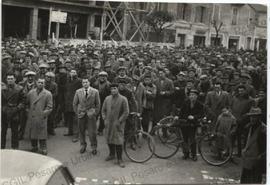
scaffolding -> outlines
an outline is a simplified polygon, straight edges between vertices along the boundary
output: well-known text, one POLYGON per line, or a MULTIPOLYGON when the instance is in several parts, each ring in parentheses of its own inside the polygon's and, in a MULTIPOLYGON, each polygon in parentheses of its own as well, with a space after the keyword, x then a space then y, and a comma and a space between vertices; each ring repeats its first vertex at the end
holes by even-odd
POLYGON ((110 3, 111 2, 105 1, 104 4, 104 8, 102 18, 100 39, 102 42, 104 34, 105 33, 107 33, 108 29, 112 24, 114 28, 110 31, 109 35, 110 39, 116 33, 120 38, 120 40, 125 41, 133 41, 136 35, 139 34, 139 39, 142 41, 146 41, 146 36, 143 30, 145 23, 143 18, 136 19, 136 15, 140 15, 142 17, 147 16, 151 14, 155 8, 155 3, 150 3, 152 2, 147 3, 147 7, 145 11, 145 9, 134 8, 130 6, 130 2, 120 2, 118 6, 116 7, 112 7, 110 3), (130 19, 130 23, 133 23, 135 27, 134 31, 129 38, 127 38, 128 24, 128 18, 130 19), (117 17, 118 14, 120 14, 121 18, 117 17), (108 21, 107 19, 108 16, 108 21))

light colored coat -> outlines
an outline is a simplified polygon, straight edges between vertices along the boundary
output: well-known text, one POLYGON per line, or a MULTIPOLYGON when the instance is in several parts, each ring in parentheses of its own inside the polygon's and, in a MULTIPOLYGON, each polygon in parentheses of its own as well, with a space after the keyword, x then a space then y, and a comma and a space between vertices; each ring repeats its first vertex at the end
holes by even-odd
POLYGON ((25 132, 25 138, 36 139, 47 139, 47 119, 53 108, 53 101, 52 94, 48 90, 44 89, 38 94, 37 95, 37 90, 36 88, 28 92, 27 96, 28 116, 25 132))
POLYGON ((73 108, 75 113, 77 114, 78 118, 83 118, 86 113, 88 117, 91 118, 95 118, 98 114, 100 110, 100 101, 99 92, 95 89, 91 87, 90 86, 90 91, 87 97, 85 97, 85 89, 83 88, 78 89, 75 94, 73 101, 73 108))
POLYGON ((124 143, 124 131, 126 120, 129 114, 129 108, 127 98, 119 94, 115 97, 111 95, 106 98, 102 107, 102 116, 104 120, 105 128, 105 134, 107 141, 108 144, 112 144, 121 145, 124 143))

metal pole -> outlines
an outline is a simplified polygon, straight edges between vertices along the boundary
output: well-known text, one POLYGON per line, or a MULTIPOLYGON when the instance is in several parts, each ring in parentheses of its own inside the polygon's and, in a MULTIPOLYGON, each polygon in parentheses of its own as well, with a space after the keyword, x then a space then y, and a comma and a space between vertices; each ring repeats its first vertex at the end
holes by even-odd
MULTIPOLYGON (((56 39, 59 40, 59 35, 60 27, 60 23, 58 21, 56 24, 56 39)), ((60 10, 57 11, 60 12, 60 10)))
POLYGON ((52 7, 50 7, 49 13, 49 17, 48 30, 48 36, 47 40, 51 39, 50 38, 51 26, 51 17, 52 11, 52 7))

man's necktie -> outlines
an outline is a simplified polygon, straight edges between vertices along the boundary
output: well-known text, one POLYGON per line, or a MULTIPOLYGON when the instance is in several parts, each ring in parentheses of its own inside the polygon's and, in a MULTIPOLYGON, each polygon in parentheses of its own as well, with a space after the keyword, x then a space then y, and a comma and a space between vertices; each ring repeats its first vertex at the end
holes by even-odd
POLYGON ((85 98, 87 98, 88 94, 88 89, 85 89, 85 98))

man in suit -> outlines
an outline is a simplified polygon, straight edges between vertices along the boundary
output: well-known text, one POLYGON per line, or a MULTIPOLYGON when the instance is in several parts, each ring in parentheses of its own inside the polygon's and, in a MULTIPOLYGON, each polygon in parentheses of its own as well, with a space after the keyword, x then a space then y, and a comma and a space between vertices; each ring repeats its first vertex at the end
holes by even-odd
POLYGON ((247 142, 246 146, 243 151, 242 164, 243 164, 240 182, 242 184, 258 184, 262 183, 262 175, 266 173, 266 125, 263 123, 261 121, 262 112, 260 108, 251 108, 250 112, 247 114, 250 118, 250 123, 246 126, 249 130, 247 142))
POLYGON ((92 150, 92 154, 95 155, 97 154, 97 134, 96 132, 97 128, 96 122, 96 118, 99 113, 100 109, 100 99, 98 90, 95 89, 91 87, 88 78, 84 78, 83 80, 82 78, 82 85, 83 87, 77 90, 74 97, 73 102, 73 108, 78 117, 79 130, 80 144, 81 146, 80 153, 85 153, 87 144, 85 140, 85 132, 86 128, 88 129, 89 139, 91 144, 92 150))
POLYGON ((220 81, 216 81, 214 85, 214 90, 207 93, 205 103, 207 110, 208 117, 214 122, 216 122, 218 115, 220 115, 222 113, 222 109, 224 108, 228 108, 229 106, 229 96, 228 92, 222 90, 220 81))
POLYGON ((156 85, 157 89, 157 93, 154 106, 154 121, 153 123, 155 124, 161 119, 166 116, 168 116, 171 112, 172 111, 171 96, 173 95, 174 91, 174 86, 173 81, 167 78, 165 74, 165 72, 161 67, 158 72, 159 78, 153 83, 156 85))
POLYGON ((24 107, 24 101, 23 88, 15 83, 16 79, 14 74, 9 74, 9 72, 6 76, 7 86, 5 89, 2 89, 2 110, 1 131, 1 149, 4 149, 6 146, 6 135, 9 123, 10 123, 11 131, 11 146, 14 150, 19 148, 19 137, 18 139, 19 129, 20 112, 24 107))
POLYGON ((47 146, 46 142, 47 136, 47 123, 48 117, 51 112, 53 109, 53 98, 51 92, 45 89, 45 79, 39 78, 38 77, 37 84, 37 88, 34 89, 29 92, 27 96, 27 100, 26 102, 28 114, 28 118, 26 127, 25 132, 25 138, 30 138, 31 140, 32 148, 31 152, 38 152, 38 143, 39 141, 40 149, 40 153, 44 155, 47 155, 47 146))
POLYGON ((184 154, 183 159, 185 160, 190 157, 189 155, 191 151, 191 158, 193 161, 197 161, 197 156, 196 147, 197 149, 195 137, 198 120, 200 118, 203 116, 203 106, 198 100, 198 91, 195 89, 191 89, 193 90, 190 90, 188 98, 183 104, 180 115, 179 116, 183 119, 187 120, 187 122, 181 128, 183 136, 184 142, 183 152, 184 154))

